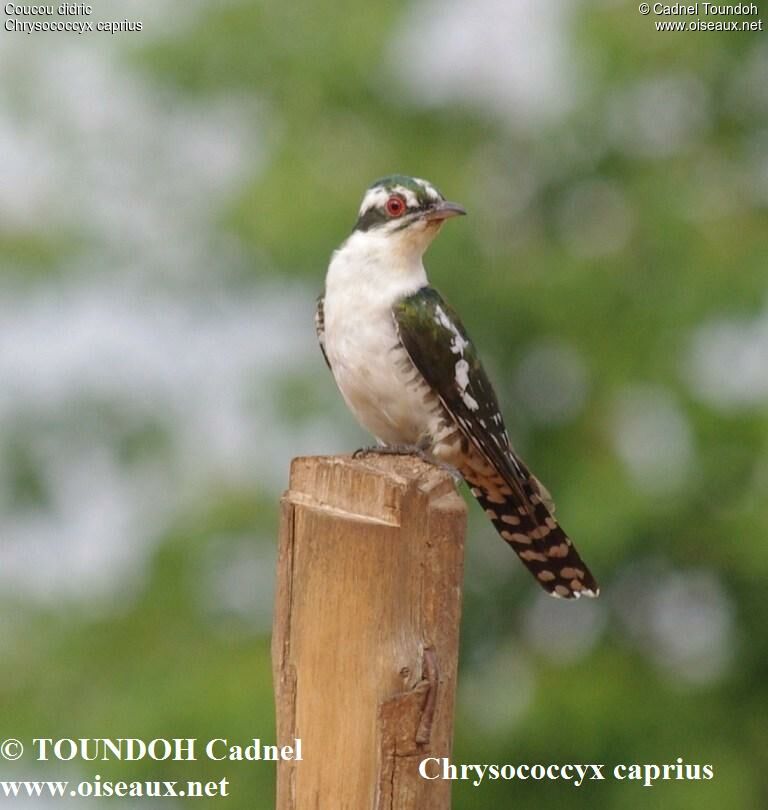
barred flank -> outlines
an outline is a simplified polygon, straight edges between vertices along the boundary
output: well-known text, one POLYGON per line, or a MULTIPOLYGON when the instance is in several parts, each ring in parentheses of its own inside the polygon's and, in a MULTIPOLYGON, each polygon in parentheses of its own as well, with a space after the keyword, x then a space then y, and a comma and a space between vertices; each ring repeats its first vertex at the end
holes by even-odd
POLYGON ((484 486, 477 476, 473 480, 465 476, 473 494, 481 505, 501 536, 514 550, 541 586, 553 596, 564 598, 577 598, 582 595, 597 596, 600 588, 571 541, 559 525, 542 497, 542 493, 535 479, 530 475, 523 483, 523 489, 529 503, 521 503, 518 496, 505 487, 503 497, 499 495, 497 482, 484 486))

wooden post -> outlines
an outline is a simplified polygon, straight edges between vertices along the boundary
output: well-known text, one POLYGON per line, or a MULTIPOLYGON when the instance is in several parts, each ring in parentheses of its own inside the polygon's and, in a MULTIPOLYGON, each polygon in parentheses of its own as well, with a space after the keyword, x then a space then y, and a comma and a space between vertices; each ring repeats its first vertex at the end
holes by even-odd
POLYGON ((422 779, 417 768, 424 757, 450 757, 457 664, 466 509, 449 474, 414 457, 367 455, 357 460, 349 457, 308 457, 293 460, 289 488, 282 500, 276 605, 272 649, 279 746, 290 745, 300 738, 302 760, 278 762, 277 810, 450 810, 450 781, 422 779))

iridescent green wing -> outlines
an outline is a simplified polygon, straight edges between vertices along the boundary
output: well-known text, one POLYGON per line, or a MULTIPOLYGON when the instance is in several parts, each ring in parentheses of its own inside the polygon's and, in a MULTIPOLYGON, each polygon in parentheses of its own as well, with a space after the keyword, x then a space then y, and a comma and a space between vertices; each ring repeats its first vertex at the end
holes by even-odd
POLYGON ((470 441, 522 496, 523 473, 511 450, 510 443, 495 393, 474 346, 457 314, 432 287, 423 287, 415 293, 397 302, 393 308, 393 315, 400 340, 415 365, 470 441))
POLYGON ((554 518, 554 508, 550 495, 512 450, 495 394, 472 343, 457 315, 435 290, 426 287, 399 301, 392 309, 400 339, 410 358, 467 438, 509 487, 510 495, 494 491, 493 481, 485 481, 479 476, 468 480, 474 496, 478 499, 503 539, 509 543, 542 587, 554 596, 573 599, 582 595, 596 596, 599 591, 596 581, 566 534, 554 518))

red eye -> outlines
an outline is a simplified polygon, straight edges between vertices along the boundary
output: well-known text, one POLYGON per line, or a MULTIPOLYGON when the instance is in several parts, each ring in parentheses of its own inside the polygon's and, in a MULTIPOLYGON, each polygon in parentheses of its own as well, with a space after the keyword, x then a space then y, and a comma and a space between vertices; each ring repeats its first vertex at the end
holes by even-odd
POLYGON ((400 217, 406 211, 406 205, 402 198, 398 196, 391 196, 386 203, 386 212, 392 217, 400 217))

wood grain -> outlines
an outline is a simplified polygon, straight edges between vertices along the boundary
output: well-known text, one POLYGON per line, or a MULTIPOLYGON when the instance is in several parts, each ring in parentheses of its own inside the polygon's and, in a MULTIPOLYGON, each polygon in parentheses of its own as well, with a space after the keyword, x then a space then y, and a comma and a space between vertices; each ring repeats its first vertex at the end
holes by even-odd
POLYGON ((450 756, 457 664, 466 510, 450 475, 413 457, 370 455, 357 459, 345 456, 296 458, 292 463, 289 489, 282 498, 277 590, 272 649, 276 701, 278 746, 302 739, 303 761, 278 763, 277 809, 286 810, 449 810, 450 782, 423 780, 417 770, 422 758, 450 756))

